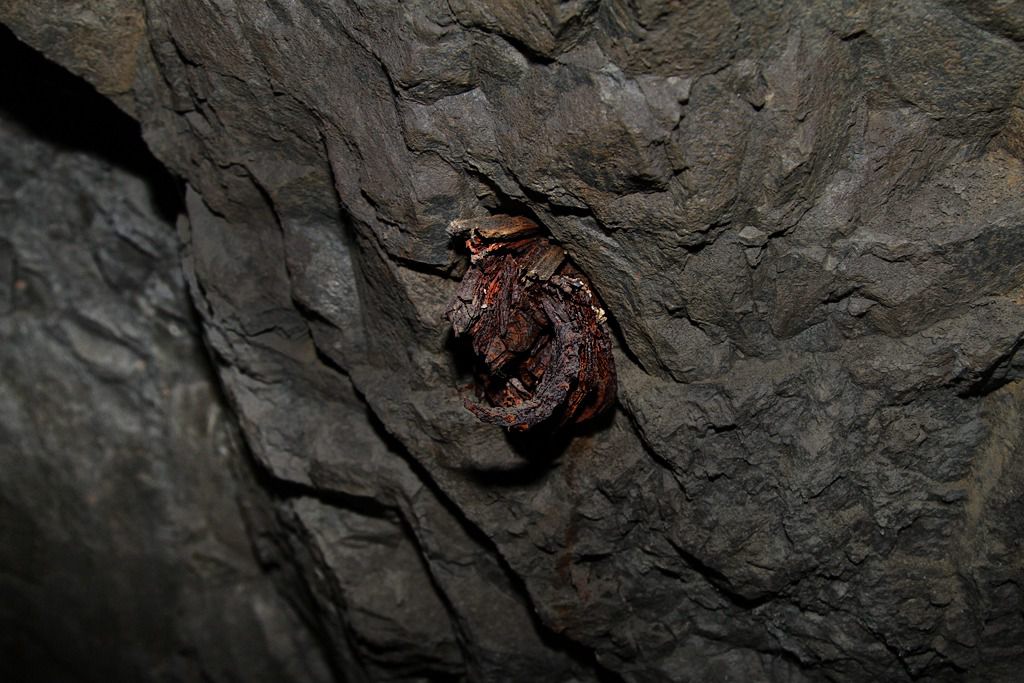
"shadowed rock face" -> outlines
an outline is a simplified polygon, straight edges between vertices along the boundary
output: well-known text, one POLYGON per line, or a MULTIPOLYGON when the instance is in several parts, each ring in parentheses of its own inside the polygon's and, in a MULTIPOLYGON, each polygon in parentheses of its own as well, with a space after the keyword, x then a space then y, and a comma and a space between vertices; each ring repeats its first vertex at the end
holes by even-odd
MULTIPOLYGON (((1024 9, 1002 2, 753 3, 293 2, 106 0, 91 10, 50 0, 6 0, 0 18, 23 40, 91 82, 137 119, 152 154, 185 183, 185 216, 177 222, 184 276, 224 395, 245 441, 221 461, 204 461, 188 485, 160 479, 205 506, 243 500, 257 556, 305 617, 296 642, 317 643, 333 675, 354 680, 454 679, 487 680, 943 680, 1008 678, 1024 660, 1024 457, 1024 387, 1019 352, 1024 327, 1024 9), (471 369, 454 349, 443 313, 466 263, 444 230, 452 218, 490 213, 532 215, 560 242, 599 295, 617 332, 618 410, 604 422, 555 442, 509 438, 463 409, 471 369), (95 45, 114 44, 109 61, 95 58, 95 45)), ((25 366, 18 353, 74 357, 82 383, 59 390, 66 403, 94 410, 141 392, 131 364, 160 348, 153 332, 89 327, 86 300, 113 307, 121 290, 141 287, 131 253, 103 257, 127 285, 93 291, 85 272, 71 271, 46 310, 75 308, 54 350, 7 331, 25 384, 56 364, 25 366), (89 354, 111 344, 127 357, 115 387, 89 354)), ((9 457, 83 468, 86 456, 65 446, 97 430, 58 422, 50 429, 28 419, 36 394, 22 394, 0 414, 9 457)), ((72 235, 8 229, 0 237, 0 324, 17 331, 50 314, 19 311, 20 248, 59 254, 72 235)), ((4 154, 5 175, 32 176, 45 166, 26 152, 4 154)), ((31 219, 74 223, 53 199, 21 208, 31 219)), ((7 476, 3 494, 36 497, 43 484, 7 476)), ((129 317, 148 331, 161 325, 160 309, 138 305, 129 317)), ((132 199, 131 183, 95 180, 116 203, 132 199)), ((148 463, 165 441, 149 439, 133 452, 148 463)), ((156 420, 162 407, 134 401, 139 420, 156 420)), ((171 514, 155 523, 171 535, 189 527, 171 514)), ((85 495, 81 475, 67 479, 66 496, 85 495)), ((210 410, 224 411, 208 383, 210 410)), ((124 487, 108 474, 94 484, 124 487)))
POLYGON ((0 38, 0 62, 19 65, 6 79, 0 102, 0 539, 0 679, 15 681, 329 680, 329 668, 313 634, 287 600, 295 590, 275 585, 274 574, 255 557, 249 532, 272 531, 257 520, 270 506, 244 470, 237 430, 212 376, 182 275, 174 219, 180 204, 174 182, 147 153, 133 122, 82 82, 18 44, 6 30, 0 38), (247 530, 240 499, 252 520, 247 530))

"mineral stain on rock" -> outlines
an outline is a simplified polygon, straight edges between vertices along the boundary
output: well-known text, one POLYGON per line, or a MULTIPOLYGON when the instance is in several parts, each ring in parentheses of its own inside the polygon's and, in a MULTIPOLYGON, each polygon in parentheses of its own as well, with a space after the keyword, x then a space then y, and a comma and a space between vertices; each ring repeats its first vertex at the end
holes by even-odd
POLYGON ((542 425, 558 426, 586 422, 611 406, 615 398, 615 370, 605 315, 585 276, 567 260, 564 250, 543 234, 539 225, 526 218, 498 215, 487 218, 455 220, 450 227, 451 235, 465 238, 472 263, 445 314, 457 336, 468 335, 476 361, 477 388, 488 405, 466 400, 466 407, 483 421, 522 431, 542 425))

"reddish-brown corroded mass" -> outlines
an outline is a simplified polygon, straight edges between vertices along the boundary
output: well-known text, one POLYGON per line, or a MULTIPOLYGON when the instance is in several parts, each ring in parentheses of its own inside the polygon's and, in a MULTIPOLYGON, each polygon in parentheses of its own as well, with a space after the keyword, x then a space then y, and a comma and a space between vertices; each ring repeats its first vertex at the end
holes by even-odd
POLYGON ((608 408, 615 399, 616 376, 605 316, 586 278, 566 259, 564 250, 541 233, 539 226, 527 218, 499 215, 486 218, 453 221, 449 230, 454 235, 465 236, 472 263, 445 314, 457 336, 469 335, 475 356, 478 390, 486 404, 466 401, 467 408, 484 421, 523 431, 544 423, 554 426, 585 422, 608 408))

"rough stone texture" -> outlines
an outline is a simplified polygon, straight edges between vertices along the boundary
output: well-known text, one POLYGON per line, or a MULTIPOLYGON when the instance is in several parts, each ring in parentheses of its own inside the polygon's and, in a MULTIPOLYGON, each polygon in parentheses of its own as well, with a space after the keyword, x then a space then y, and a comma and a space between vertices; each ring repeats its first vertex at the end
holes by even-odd
POLYGON ((146 153, 133 122, 83 84, 3 36, 0 61, 20 64, 20 73, 6 79, 0 103, 0 553, 0 679, 7 681, 231 681, 332 680, 318 643, 253 553, 239 498, 250 508, 262 504, 254 485, 234 476, 242 462, 238 436, 209 368, 181 272, 173 211, 176 205, 174 183, 146 153))
POLYGON ((294 565, 335 672, 357 679, 464 676, 472 680, 908 680, 1009 680, 1024 662, 1024 458, 1024 361, 1017 357, 1024 335, 1024 14, 1021 4, 990 1, 606 3, 105 0, 103 12, 142 17, 135 62, 93 60, 88 46, 121 35, 82 5, 3 1, 0 21, 134 112, 153 154, 187 184, 187 219, 179 223, 187 279, 221 382, 268 491, 278 490, 263 525, 277 541, 258 545, 264 562, 294 565), (448 220, 500 211, 535 215, 589 276, 618 331, 619 410, 601 425, 551 444, 508 438, 461 408, 469 372, 453 347, 442 314, 465 261, 444 234, 448 220), (53 32, 67 25, 91 27, 80 52, 51 43, 53 32), (124 73, 134 74, 129 93, 114 92, 124 73))

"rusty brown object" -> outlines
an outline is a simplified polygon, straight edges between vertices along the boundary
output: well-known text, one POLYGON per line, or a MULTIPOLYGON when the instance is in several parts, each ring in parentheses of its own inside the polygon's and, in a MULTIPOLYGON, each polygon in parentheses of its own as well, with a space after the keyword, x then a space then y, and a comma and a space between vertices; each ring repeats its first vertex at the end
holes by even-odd
POLYGON ((499 215, 486 218, 456 220, 448 228, 451 235, 465 238, 472 262, 445 314, 457 336, 469 335, 476 362, 477 388, 486 404, 466 401, 467 408, 483 421, 522 431, 544 424, 554 426, 582 423, 604 412, 615 400, 616 378, 605 314, 585 277, 567 260, 564 250, 544 235, 538 225, 526 218, 499 215))

